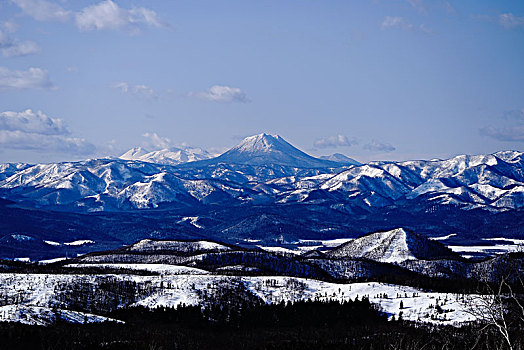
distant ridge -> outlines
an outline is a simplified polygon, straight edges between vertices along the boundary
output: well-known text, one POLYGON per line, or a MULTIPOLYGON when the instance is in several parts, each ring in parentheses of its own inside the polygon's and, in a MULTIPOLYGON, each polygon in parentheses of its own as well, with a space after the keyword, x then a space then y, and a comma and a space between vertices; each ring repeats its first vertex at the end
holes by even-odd
POLYGON ((141 147, 135 147, 124 153, 119 158, 123 160, 136 160, 151 163, 173 165, 178 165, 184 163, 197 161, 207 159, 208 159, 212 156, 208 152, 200 148, 189 147, 181 148, 171 147, 173 148, 166 148, 161 150, 151 151, 146 150, 141 147))
POLYGON ((348 157, 343 154, 339 153, 334 153, 334 154, 327 156, 321 156, 320 159, 332 161, 345 165, 361 165, 363 164, 359 162, 352 158, 348 157))

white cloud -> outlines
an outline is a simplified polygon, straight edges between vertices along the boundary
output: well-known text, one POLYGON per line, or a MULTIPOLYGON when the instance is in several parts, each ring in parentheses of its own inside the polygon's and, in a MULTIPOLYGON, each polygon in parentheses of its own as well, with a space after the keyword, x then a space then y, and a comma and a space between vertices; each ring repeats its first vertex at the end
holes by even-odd
POLYGON ((395 150, 396 148, 390 144, 389 143, 385 143, 374 140, 373 140, 369 143, 364 145, 363 148, 367 150, 374 151, 391 152, 395 150))
POLYGON ((0 47, 7 47, 13 44, 13 40, 8 34, 7 30, 4 30, 0 29, 0 47))
POLYGON ((24 41, 22 42, 15 42, 11 45, 7 47, 2 48, 2 55, 7 58, 12 57, 24 56, 40 52, 40 47, 35 43, 31 41, 24 41))
POLYGON ((517 16, 511 13, 504 13, 497 16, 481 15, 472 15, 472 17, 482 21, 485 21, 495 23, 507 29, 513 29, 521 27, 524 27, 524 16, 517 16))
POLYGON ((511 13, 503 13, 505 14, 500 14, 497 19, 498 24, 502 26, 507 29, 510 29, 518 27, 524 27, 524 17, 518 17, 511 13))
POLYGON ((39 21, 66 21, 70 18, 71 12, 64 9, 57 4, 49 1, 41 0, 10 0, 14 3, 27 15, 30 16, 39 21))
POLYGON ((356 140, 352 140, 348 139, 348 137, 339 134, 339 135, 327 137, 326 138, 318 139, 314 142, 314 146, 318 148, 327 148, 346 147, 354 145, 358 143, 356 140))
POLYGON ((12 33, 16 31, 17 27, 17 26, 14 22, 10 21, 5 21, 0 24, 0 30, 3 30, 7 32, 12 33))
POLYGON ((126 93, 141 97, 149 98, 154 97, 156 96, 155 91, 151 88, 145 85, 140 84, 138 85, 131 85, 128 83, 124 82, 120 82, 112 85, 112 87, 116 89, 121 91, 122 93, 126 93))
POLYGON ((66 135, 70 133, 62 119, 56 118, 51 118, 40 111, 34 112, 30 109, 26 110, 22 112, 7 111, 0 113, 0 130, 15 131, 19 131, 29 133, 34 133, 46 135, 66 135))
POLYGON ((26 133, 19 131, 12 131, 0 130, 0 144, 3 148, 8 149, 29 150, 41 152, 49 152, 49 151, 62 153, 83 155, 92 154, 96 149, 92 144, 81 138, 76 138, 51 135, 45 135, 30 133, 26 133))
POLYGON ((40 51, 39 46, 35 43, 31 41, 21 41, 15 38, 12 38, 10 34, 16 32, 16 27, 13 23, 9 22, 0 23, 0 49, 4 57, 8 58, 10 57, 23 56, 36 53, 40 51))
POLYGON ((0 91, 12 89, 52 89, 54 87, 49 78, 47 71, 40 68, 30 68, 24 71, 14 70, 10 70, 4 67, 0 67, 0 91))
POLYGON ((429 35, 433 35, 434 31, 423 24, 416 26, 408 22, 402 17, 394 16, 396 17, 388 16, 383 20, 381 25, 382 29, 394 29, 396 28, 408 31, 415 30, 429 35))
POLYGON ((190 96, 195 96, 205 100, 217 102, 221 102, 228 103, 234 102, 245 103, 250 102, 245 93, 241 89, 227 86, 214 85, 204 92, 190 93, 190 96))
POLYGON ((513 126, 501 127, 488 126, 480 129, 480 134, 495 139, 499 141, 514 142, 524 142, 524 125, 517 125, 513 126))
POLYGON ((162 149, 169 148, 172 146, 172 142, 170 138, 160 136, 156 133, 150 133, 148 132, 142 135, 146 140, 143 143, 144 148, 149 149, 162 149))
POLYGON ((519 110, 513 110, 504 112, 502 116, 501 120, 498 126, 487 126, 479 129, 480 134, 494 139, 499 141, 512 142, 524 142, 524 108, 519 110))
POLYGON ((162 25, 155 11, 140 7, 135 7, 128 10, 120 7, 111 0, 106 0, 94 5, 86 7, 76 14, 76 24, 80 31, 103 30, 128 30, 133 33, 139 32, 141 26, 161 27, 162 25))
POLYGON ((398 17, 387 16, 381 24, 382 28, 400 28, 405 30, 409 30, 413 28, 413 25, 407 22, 404 18, 400 17, 396 16, 398 17))
POLYGON ((524 123, 524 109, 519 109, 521 110, 512 110, 504 112, 503 117, 504 119, 508 120, 512 120, 517 122, 524 123))
POLYGON ((0 113, 0 144, 1 148, 8 149, 29 150, 43 152, 56 152, 72 154, 91 154, 95 151, 95 147, 84 139, 69 136, 70 132, 62 119, 49 117, 40 111, 34 113, 31 109, 21 112, 16 112, 8 111, 0 113))

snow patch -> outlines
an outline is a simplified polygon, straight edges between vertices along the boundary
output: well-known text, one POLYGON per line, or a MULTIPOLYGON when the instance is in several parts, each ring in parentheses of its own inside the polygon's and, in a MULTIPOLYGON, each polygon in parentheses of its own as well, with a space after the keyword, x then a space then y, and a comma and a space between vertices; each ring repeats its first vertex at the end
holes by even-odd
POLYGON ((87 239, 88 240, 79 240, 71 242, 67 242, 63 244, 65 245, 72 246, 81 246, 85 245, 94 244, 95 242, 91 240, 87 239))

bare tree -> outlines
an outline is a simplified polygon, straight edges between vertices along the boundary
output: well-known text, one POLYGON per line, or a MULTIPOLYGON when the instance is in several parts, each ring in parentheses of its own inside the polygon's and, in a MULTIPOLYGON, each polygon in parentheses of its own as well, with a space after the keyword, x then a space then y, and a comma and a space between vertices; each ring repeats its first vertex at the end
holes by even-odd
POLYGON ((524 325, 524 282, 522 266, 524 253, 519 252, 495 258, 490 261, 484 263, 483 268, 477 270, 476 277, 480 282, 478 293, 465 296, 464 301, 465 311, 474 317, 482 326, 480 333, 489 328, 494 328, 502 338, 504 342, 510 350, 520 349, 520 339, 515 339, 524 325))

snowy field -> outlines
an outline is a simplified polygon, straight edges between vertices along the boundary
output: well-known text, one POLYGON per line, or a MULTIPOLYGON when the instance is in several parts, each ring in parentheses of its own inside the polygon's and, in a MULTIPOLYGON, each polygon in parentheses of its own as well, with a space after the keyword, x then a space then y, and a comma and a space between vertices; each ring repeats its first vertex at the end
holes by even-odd
POLYGON ((121 321, 88 313, 44 307, 27 305, 6 305, 0 307, 0 321, 7 322, 17 322, 32 325, 48 325, 58 319, 66 322, 82 324, 91 323, 97 323, 109 321, 114 322, 123 322, 121 321))
POLYGON ((120 269, 152 272, 157 273, 162 275, 203 274, 209 274, 208 271, 196 268, 184 266, 171 265, 167 264, 137 264, 115 263, 98 263, 84 264, 75 263, 71 264, 65 265, 65 267, 72 268, 89 268, 96 267, 94 268, 120 269))
POLYGON ((524 251, 524 240, 519 239, 497 238, 485 238, 484 241, 497 243, 493 245, 477 245, 469 246, 449 245, 448 247, 453 251, 462 255, 462 256, 467 258, 471 256, 471 254, 478 254, 491 255, 502 254, 510 252, 524 251))
MULTIPOLYGON (((368 297, 378 308, 392 317, 398 318, 401 313, 403 319, 414 321, 458 325, 475 319, 466 312, 460 295, 449 293, 438 293, 424 292, 415 288, 374 282, 364 283, 338 284, 309 279, 285 277, 236 277, 216 275, 192 274, 197 271, 190 270, 185 274, 166 274, 161 276, 110 275, 8 274, 0 274, 0 299, 12 302, 0 308, 0 321, 18 321, 30 324, 45 324, 51 322, 56 315, 48 310, 61 304, 56 297, 57 289, 66 288, 79 282, 90 285, 96 290, 97 283, 109 276, 121 281, 131 281, 144 286, 149 286, 151 293, 145 297, 127 306, 141 305, 152 308, 159 306, 200 305, 204 302, 203 295, 213 295, 214 290, 228 284, 240 284, 267 303, 277 303, 282 301, 315 300, 353 300, 357 298, 368 297), (436 308, 437 303, 441 308, 436 308)), ((99 322, 104 320, 95 316, 60 309, 61 317, 72 322, 99 322)), ((159 272, 163 267, 150 267, 159 272)))

